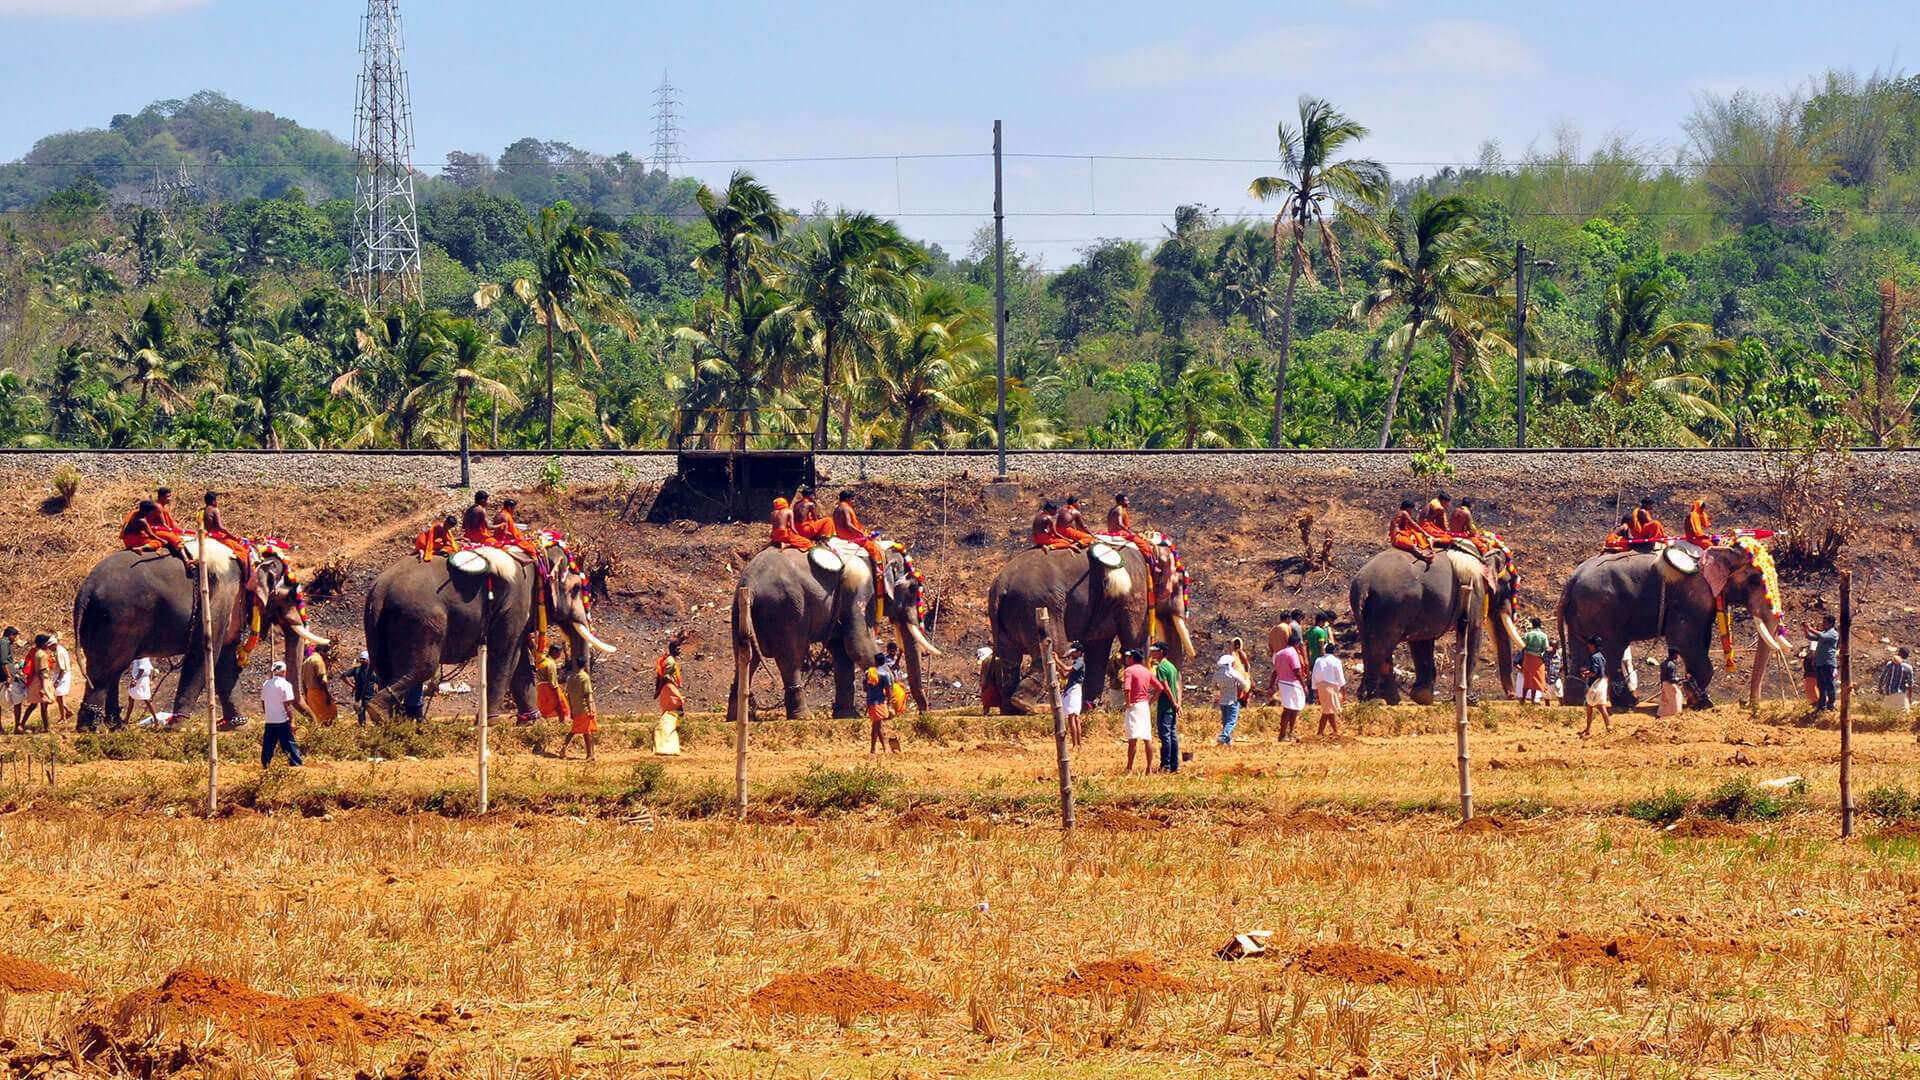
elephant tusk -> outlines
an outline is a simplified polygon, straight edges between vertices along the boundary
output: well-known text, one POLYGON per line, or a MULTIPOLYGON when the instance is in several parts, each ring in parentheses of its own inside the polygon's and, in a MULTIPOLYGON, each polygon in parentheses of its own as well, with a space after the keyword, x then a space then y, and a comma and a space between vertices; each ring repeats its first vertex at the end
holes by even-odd
POLYGON ((586 624, 577 621, 570 624, 575 633, 579 635, 590 647, 604 654, 610 655, 618 652, 617 648, 599 639, 586 624))
POLYGON ((941 650, 934 646, 923 630, 918 624, 909 622, 907 626, 907 631, 910 637, 923 652, 932 656, 943 656, 941 650))
POLYGON ((1507 635, 1512 646, 1516 651, 1525 648, 1522 636, 1513 620, 1511 613, 1503 609, 1500 614, 1500 622, 1507 635))
POLYGON ((1176 615, 1172 619, 1175 630, 1184 652, 1184 657, 1190 659, 1197 656, 1190 634, 1186 618, 1182 615, 1176 615))
POLYGON ((297 638, 306 644, 315 647, 329 646, 331 640, 316 635, 309 630, 304 623, 289 624, 288 630, 297 638))
POLYGON ((1784 638, 1780 637, 1762 620, 1754 620, 1760 639, 1772 650, 1783 657, 1790 654, 1791 646, 1784 638))

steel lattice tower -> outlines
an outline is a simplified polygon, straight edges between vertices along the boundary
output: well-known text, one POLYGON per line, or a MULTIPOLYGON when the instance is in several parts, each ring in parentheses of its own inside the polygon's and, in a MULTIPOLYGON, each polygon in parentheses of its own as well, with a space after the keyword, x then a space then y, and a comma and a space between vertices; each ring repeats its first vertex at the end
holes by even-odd
POLYGON ((361 34, 362 71, 359 77, 355 127, 356 187, 350 270, 350 286, 369 304, 377 305, 420 298, 421 264, 414 180, 411 163, 413 129, 408 78, 402 62, 402 39, 398 0, 369 0, 361 34))
POLYGON ((678 111, 681 103, 677 96, 677 91, 664 71, 662 81, 654 93, 654 138, 653 161, 657 169, 670 174, 673 166, 686 160, 680 142, 681 129, 678 124, 678 111))

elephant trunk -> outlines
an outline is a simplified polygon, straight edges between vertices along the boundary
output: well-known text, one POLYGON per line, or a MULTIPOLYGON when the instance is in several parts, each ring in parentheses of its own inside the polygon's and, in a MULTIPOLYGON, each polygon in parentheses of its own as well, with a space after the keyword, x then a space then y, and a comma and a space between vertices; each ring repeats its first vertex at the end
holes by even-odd
POLYGON ((1503 692, 1510 698, 1518 697, 1517 688, 1514 684, 1514 655, 1522 645, 1509 613, 1503 610, 1500 615, 1500 627, 1493 634, 1499 679, 1503 692))
POLYGON ((902 651, 906 665, 909 690, 918 709, 924 713, 929 707, 924 685, 923 666, 923 650, 939 656, 939 651, 932 646, 919 626, 909 620, 906 637, 902 644, 902 651))

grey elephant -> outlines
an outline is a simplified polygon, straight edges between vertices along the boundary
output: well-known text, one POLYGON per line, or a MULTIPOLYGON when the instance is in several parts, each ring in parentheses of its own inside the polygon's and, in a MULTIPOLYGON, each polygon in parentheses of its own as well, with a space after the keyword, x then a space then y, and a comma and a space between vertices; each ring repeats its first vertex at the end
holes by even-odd
POLYGON ((1662 552, 1604 553, 1585 560, 1574 571, 1564 587, 1558 611, 1565 668, 1563 703, 1577 705, 1584 701, 1586 686, 1578 677, 1591 638, 1598 637, 1606 660, 1610 702, 1627 707, 1635 701, 1622 668, 1622 656, 1631 643, 1662 639, 1683 657, 1697 707, 1710 706, 1707 690, 1713 676, 1712 646, 1718 607, 1739 606, 1750 612, 1762 647, 1755 659, 1749 689, 1750 701, 1760 694, 1770 653, 1788 656, 1792 650, 1781 634, 1777 584, 1770 555, 1758 539, 1740 538, 1729 545, 1712 547, 1699 554, 1697 573, 1681 573, 1662 552))
POLYGON ((373 703, 377 711, 392 713, 415 692, 438 678, 443 667, 474 661, 483 637, 489 649, 487 684, 489 713, 502 712, 509 697, 522 720, 537 715, 527 635, 546 628, 564 635, 577 658, 589 648, 608 654, 618 651, 595 635, 586 594, 587 580, 562 543, 552 543, 542 550, 537 564, 519 561, 501 548, 486 548, 425 560, 411 556, 388 567, 375 581, 364 604, 366 646, 379 688, 373 703), (473 570, 459 569, 455 562, 473 566, 473 570))
POLYGON ((1405 642, 1414 662, 1415 678, 1409 695, 1416 704, 1432 704, 1438 675, 1435 654, 1438 641, 1450 633, 1467 648, 1469 692, 1485 630, 1492 630, 1502 690, 1512 694, 1513 658, 1520 639, 1511 614, 1518 583, 1510 552, 1497 544, 1484 556, 1442 545, 1429 563, 1398 547, 1380 551, 1365 563, 1350 583, 1349 600, 1364 667, 1359 698, 1379 698, 1398 705, 1401 693, 1392 660, 1399 645, 1405 642))
MULTIPOLYGON (((103 558, 82 582, 73 607, 73 631, 87 685, 77 721, 80 730, 92 730, 103 720, 110 729, 122 726, 119 678, 136 658, 182 658, 171 713, 190 714, 205 702, 207 641, 202 632, 196 575, 169 553, 122 550, 103 558)), ((289 670, 297 670, 299 644, 326 644, 306 627, 300 604, 300 585, 282 549, 268 545, 257 550, 249 573, 232 550, 217 541, 207 544, 206 568, 214 654, 214 690, 223 723, 240 716, 232 697, 254 632, 278 626, 285 631, 289 670)), ((199 542, 190 539, 185 546, 189 557, 199 558, 199 542)))
POLYGON ((880 582, 875 581, 870 557, 843 558, 840 569, 819 565, 812 553, 789 547, 767 547, 753 556, 742 571, 731 618, 735 640, 751 641, 748 680, 762 663, 772 661, 780 675, 785 716, 797 720, 803 713, 802 666, 813 645, 825 644, 834 666, 833 716, 840 719, 862 715, 861 703, 856 700, 855 670, 869 663, 880 647, 875 635, 881 613, 880 597, 885 596, 885 616, 892 621, 906 664, 910 694, 921 711, 928 707, 923 681, 924 658, 941 655, 927 635, 923 621, 924 583, 899 545, 884 544, 880 582))
POLYGON ((1024 713, 1029 708, 1014 698, 1027 656, 1040 664, 1042 635, 1034 613, 1043 606, 1048 611, 1056 654, 1062 654, 1071 640, 1084 645, 1087 668, 1083 693, 1087 707, 1097 704, 1107 684, 1109 658, 1116 640, 1125 649, 1146 648, 1157 622, 1169 647, 1169 659, 1180 667, 1196 655, 1187 621, 1188 586, 1171 546, 1162 540, 1155 544, 1152 564, 1137 545, 1129 543, 1105 547, 1117 557, 1117 566, 1103 563, 1097 549, 1081 550, 1029 548, 1010 559, 989 587, 988 608, 993 654, 1001 674, 1001 699, 1007 712, 1024 713))

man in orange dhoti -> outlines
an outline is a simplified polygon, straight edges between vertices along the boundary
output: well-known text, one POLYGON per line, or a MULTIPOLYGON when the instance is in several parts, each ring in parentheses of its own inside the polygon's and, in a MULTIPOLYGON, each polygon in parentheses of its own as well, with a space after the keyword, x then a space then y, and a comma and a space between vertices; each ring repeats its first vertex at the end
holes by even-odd
POLYGON ((477 491, 473 498, 473 502, 465 512, 462 525, 463 538, 467 543, 479 545, 490 545, 495 543, 489 518, 489 494, 485 491, 477 491))
POLYGON ((540 553, 537 541, 525 535, 515 521, 514 512, 518 503, 512 498, 504 498, 501 504, 501 512, 492 524, 491 529, 495 544, 503 548, 518 547, 537 560, 540 553))
POLYGON ((1432 539, 1443 541, 1452 539, 1452 532, 1449 521, 1451 509, 1451 498, 1446 492, 1439 492, 1427 504, 1418 522, 1420 528, 1432 539))
POLYGON ((1090 547, 1094 541, 1094 537, 1086 530, 1083 515, 1079 505, 1079 497, 1074 495, 1069 497, 1055 516, 1056 531, 1079 548, 1090 547))
POLYGON ((880 546, 860 521, 853 504, 854 494, 849 490, 840 492, 838 502, 832 513, 833 537, 861 545, 871 556, 875 573, 883 573, 886 566, 885 555, 880 546))
POLYGON ((1706 509, 1704 500, 1695 500, 1688 515, 1685 539, 1691 543, 1702 548, 1713 547, 1714 540, 1711 517, 1706 509))
POLYGON ((1033 519, 1031 525, 1031 539, 1034 547, 1049 550, 1071 550, 1074 546, 1073 542, 1058 532, 1056 519, 1057 507, 1051 502, 1046 502, 1033 519))
POLYGON ((772 527, 768 546, 792 548, 803 552, 811 549, 813 542, 797 530, 794 513, 788 500, 784 498, 775 498, 771 518, 772 527))
POLYGON ((1652 512, 1653 500, 1649 497, 1641 499, 1639 505, 1629 516, 1630 531, 1629 538, 1632 545, 1643 550, 1650 550, 1655 543, 1665 539, 1664 526, 1652 512))
POLYGON ((1414 504, 1412 500, 1404 500, 1389 526, 1389 541, 1392 546, 1403 550, 1430 564, 1434 557, 1431 540, 1420 527, 1413 514, 1414 504))
POLYGON ((427 531, 419 536, 416 541, 416 549, 423 561, 430 561, 434 558, 449 556, 459 551, 459 543, 453 534, 458 523, 453 514, 447 514, 427 531))
POLYGON ((1153 546, 1132 530, 1131 524, 1129 499, 1125 492, 1114 496, 1114 505, 1108 510, 1105 533, 1124 537, 1133 542, 1150 564, 1154 558, 1153 546))

